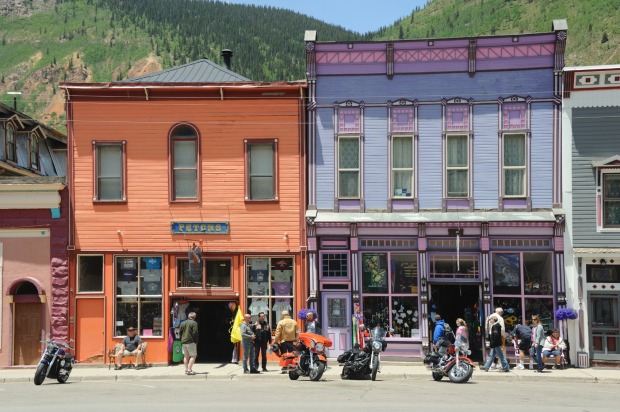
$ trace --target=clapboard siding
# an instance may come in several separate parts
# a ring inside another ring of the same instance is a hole
[[[476,209],[497,209],[498,205],[499,189],[498,185],[499,173],[499,164],[498,119],[498,108],[494,106],[484,105],[484,106],[474,106],[473,174],[474,172],[474,205]]]
[[[531,186],[532,208],[551,208],[553,205],[552,195],[553,179],[553,107],[552,103],[533,103],[531,111],[531,151],[530,155],[531,163]]]
[[[389,165],[388,164],[388,158],[389,148],[387,136],[388,132],[387,127],[387,108],[367,108],[364,113],[365,118],[364,153],[363,171],[364,175],[364,191],[365,205],[366,209],[377,210],[387,210],[387,198],[389,194],[389,190],[387,186]]]
[[[316,146],[316,183],[317,191],[316,195],[317,209],[331,210],[334,206],[335,190],[335,172],[336,168],[335,159],[334,124],[333,118],[334,114],[333,109],[317,109]]]
[[[620,107],[608,107],[604,108],[572,108],[572,129],[573,133],[572,146],[573,229],[573,247],[612,247],[620,242],[620,232],[597,232],[596,219],[596,173],[592,165],[592,160],[600,160],[620,154],[620,139],[618,139],[618,130],[620,130]]]
[[[442,205],[442,189],[443,185],[442,178],[442,128],[441,124],[442,114],[440,105],[432,105],[419,107],[419,141],[418,146],[419,154],[417,159],[419,163],[418,169],[419,173],[418,179],[419,191],[419,205],[420,209],[441,209]]]
[[[82,250],[119,250],[178,251],[187,250],[187,242],[182,235],[170,235],[171,221],[228,221],[231,234],[206,236],[208,252],[298,250],[301,243],[301,223],[303,184],[300,172],[300,137],[299,98],[253,100],[249,99],[211,100],[193,99],[174,104],[160,101],[128,102],[120,98],[112,104],[77,98],[72,101],[74,123],[73,127],[74,149],[74,182],[76,247]],[[201,203],[177,204],[168,202],[169,131],[178,122],[189,122],[199,130],[201,143]],[[126,140],[127,157],[127,204],[93,204],[93,156],[92,141]],[[244,139],[278,139],[278,181],[279,201],[271,203],[248,203],[244,202],[245,188]],[[122,238],[116,231],[123,230]]]

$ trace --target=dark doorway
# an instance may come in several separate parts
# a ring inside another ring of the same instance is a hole
[[[431,284],[431,300],[429,303],[429,312],[434,316],[436,313],[441,315],[443,320],[456,332],[456,319],[460,318],[464,319],[468,327],[469,339],[469,343],[472,358],[477,360],[482,358],[482,331],[480,327],[480,289],[479,285],[441,285]],[[431,316],[431,325],[429,329],[432,340],[433,320]]]
[[[190,301],[190,306],[197,314],[196,320],[199,326],[199,342],[197,350],[197,363],[228,363],[232,360],[233,345],[230,340],[230,330],[233,314],[228,306],[228,301]]]

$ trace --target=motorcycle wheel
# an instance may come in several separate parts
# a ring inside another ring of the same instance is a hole
[[[433,371],[432,376],[435,381],[439,381],[442,380],[443,376],[443,375],[439,373],[434,372]]]
[[[296,380],[300,377],[299,376],[296,372],[292,371],[289,371],[288,375],[290,380]]]
[[[469,364],[465,362],[461,362],[460,365],[455,364],[448,372],[448,376],[451,382],[456,383],[464,383],[469,380],[473,373],[473,367]]]
[[[379,365],[379,361],[377,357],[374,357],[372,366],[371,367],[371,380],[374,381],[376,380],[376,376],[378,371]]]
[[[309,372],[309,376],[310,380],[315,381],[319,381],[322,376],[324,372],[325,368],[325,364],[322,362],[316,362],[315,367],[310,369]]]
[[[60,375],[57,377],[57,381],[62,384],[66,383],[69,377],[69,373],[62,375]]]
[[[40,363],[37,368],[35,373],[34,380],[34,384],[38,386],[42,384],[45,379],[46,371],[47,367],[44,363]]]

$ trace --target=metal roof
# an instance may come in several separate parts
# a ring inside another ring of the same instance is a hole
[[[584,254],[620,254],[620,248],[573,248],[573,251],[575,255]]]
[[[214,63],[207,59],[201,59],[187,64],[171,68],[166,70],[124,80],[116,83],[219,83],[252,81],[240,75]]]

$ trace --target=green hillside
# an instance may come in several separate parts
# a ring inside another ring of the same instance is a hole
[[[220,1],[170,0],[0,0],[0,101],[12,105],[12,97],[6,91],[22,91],[18,101],[19,109],[59,129],[64,129],[64,99],[57,85],[62,82],[108,82],[145,74],[204,58],[223,64],[220,51],[226,48],[234,50],[233,70],[248,78],[259,81],[293,80],[305,78],[304,30],[317,30],[320,40],[406,39],[460,37],[500,34],[542,32],[550,32],[553,19],[568,19],[569,33],[566,54],[566,65],[592,65],[620,63],[619,42],[620,0],[434,0],[389,27],[361,35],[291,11],[273,8],[230,4]]]

